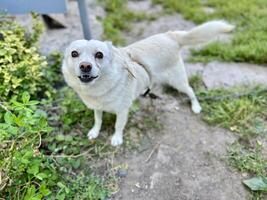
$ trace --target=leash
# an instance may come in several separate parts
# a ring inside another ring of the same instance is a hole
[[[141,95],[141,97],[147,97],[147,96],[151,98],[152,99],[161,99],[161,97],[159,97],[159,96],[155,94],[150,92],[151,91],[150,88],[147,88],[147,89],[144,94]]]
[[[255,96],[263,92],[266,92],[266,97],[267,95],[267,87],[266,87],[259,90],[254,91],[252,88],[251,91],[240,93],[235,93],[226,95],[214,96],[209,96],[203,97],[199,96],[202,94],[196,94],[197,97],[199,101],[205,101],[209,100],[214,101],[222,101],[226,99],[237,99],[246,96]],[[161,99],[161,97],[153,93],[151,93],[151,89],[149,88],[148,88],[145,93],[140,96],[145,97],[149,97],[152,99]],[[189,102],[190,100],[190,98],[188,97],[184,97],[178,102],[182,103]]]

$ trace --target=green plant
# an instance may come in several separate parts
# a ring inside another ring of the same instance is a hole
[[[47,162],[43,155],[38,151],[41,144],[41,137],[44,132],[50,132],[51,130],[46,121],[46,117],[43,111],[36,109],[37,101],[29,101],[30,97],[28,93],[23,93],[22,97],[20,102],[13,100],[11,102],[1,106],[1,112],[5,112],[0,124],[1,145],[0,152],[0,164],[1,180],[5,180],[1,182],[2,195],[9,199],[39,199],[52,193],[45,183],[51,181],[57,177],[56,173],[45,163]]]
[[[262,175],[262,176],[266,175],[265,169],[267,165],[267,161],[262,154],[262,150],[261,146],[258,145],[258,146],[254,148],[250,148],[246,146],[237,143],[232,145],[231,146],[228,151],[228,157],[230,164],[242,172],[247,172],[258,176]]]
[[[127,1],[125,0],[100,0],[107,14],[102,23],[103,25],[104,30],[103,39],[107,39],[112,41],[115,44],[124,44],[125,42],[120,33],[124,30],[130,30],[130,23],[136,21],[145,20],[143,19],[149,20],[153,20],[157,18],[153,15],[149,15],[143,12],[136,12],[130,11],[127,7]]]
[[[21,199],[28,200],[33,199],[37,200],[45,197],[55,199],[74,199],[77,195],[84,199],[104,199],[109,193],[105,188],[102,181],[88,173],[84,175],[73,176],[73,169],[77,169],[81,167],[83,160],[83,156],[54,156],[54,153],[60,153],[52,148],[53,155],[49,155],[47,149],[45,141],[41,138],[45,137],[49,138],[48,134],[53,130],[46,121],[47,115],[44,111],[37,109],[38,101],[31,101],[28,93],[23,93],[20,101],[13,100],[9,103],[1,104],[1,110],[4,114],[0,121],[0,142],[1,140],[0,156],[1,192],[0,194],[8,199]],[[62,142],[65,141],[73,142],[71,137],[60,139],[60,135],[57,135],[58,140]],[[65,152],[68,153],[77,153],[80,149],[75,152]],[[78,180],[82,185],[77,185]],[[56,144],[51,142],[51,145]],[[74,145],[77,143],[70,143]]]
[[[63,55],[59,52],[52,52],[46,56],[47,64],[48,64],[47,69],[46,67],[44,71],[43,69],[43,76],[45,77],[47,84],[48,85],[52,86],[52,87],[57,89],[62,87],[64,82],[63,77],[61,74],[61,63],[63,59]]]
[[[205,86],[202,79],[202,75],[200,74],[194,74],[196,75],[191,75],[193,76],[189,77],[189,83],[192,88],[196,91],[204,90],[205,88]]]
[[[216,124],[229,129],[242,135],[243,138],[251,139],[252,136],[256,136],[264,133],[266,129],[266,123],[264,120],[266,116],[267,94],[265,88],[260,86],[247,88],[246,87],[237,88],[229,90],[223,89],[218,89],[206,91],[202,91],[198,92],[198,97],[205,100],[202,101],[203,111],[203,119],[210,124]]]
[[[74,129],[74,125],[78,124],[82,113],[76,113],[66,114],[69,118],[65,116],[58,117],[60,112],[65,113],[77,109],[80,111],[86,109],[73,93],[74,99],[64,99],[63,104],[61,101],[59,112],[55,113],[57,104],[57,97],[65,94],[54,93],[55,88],[61,88],[63,81],[60,72],[61,54],[57,53],[50,54],[47,59],[39,54],[37,47],[37,42],[43,27],[36,15],[33,15],[34,24],[32,33],[27,32],[20,25],[5,18],[0,23],[1,28],[0,33],[3,38],[0,42],[0,79],[1,83],[0,90],[0,182],[0,197],[9,200],[13,200],[64,199],[87,199],[92,200],[99,199],[103,199],[109,194],[109,190],[105,184],[104,180],[96,176],[89,170],[85,170],[85,163],[86,159],[91,153],[95,155],[103,149],[103,145],[98,145],[89,144],[84,135],[64,135],[69,131]],[[38,100],[30,100],[30,96],[34,99]],[[86,119],[82,122],[86,125]],[[72,105],[71,109],[66,107]],[[92,145],[96,148],[91,149]],[[66,126],[62,127],[65,122]],[[70,120],[73,116],[74,120]]]
[[[37,40],[40,35],[42,31],[42,26],[36,16],[34,14],[33,21],[33,26],[34,28],[32,33],[26,32],[24,28],[19,25],[15,22],[8,20],[0,21],[0,32],[3,36],[3,40],[0,40],[0,83],[1,81],[0,90],[0,97],[2,101],[10,99],[12,96],[16,96],[25,91],[27,91],[33,96],[38,97],[36,96],[43,97],[49,93],[50,93],[51,86],[47,84],[44,80],[44,72],[47,68],[47,63],[45,57],[41,56],[38,52],[36,45]]]
[[[265,182],[262,182],[263,178],[265,180],[267,176],[266,170],[267,162],[262,146],[262,141],[266,140],[267,122],[266,124],[267,110],[267,89],[263,86],[257,86],[253,87],[240,87],[229,89],[224,89],[206,90],[200,89],[197,94],[197,95],[201,102],[203,109],[203,114],[202,116],[203,120],[212,125],[218,125],[228,129],[238,134],[238,141],[230,146],[228,150],[228,160],[231,165],[240,171],[248,173],[252,176],[256,176],[255,178],[244,181],[245,186],[246,185],[254,191],[258,191],[252,193],[254,199],[262,199],[263,195],[261,192]]]

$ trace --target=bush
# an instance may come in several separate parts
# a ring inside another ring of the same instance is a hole
[[[38,21],[37,16],[33,15],[33,33],[27,33],[25,29],[16,23],[7,19],[0,21],[0,32],[3,37],[0,41],[0,83],[1,81],[0,90],[0,96],[2,101],[5,101],[9,99],[13,96],[16,96],[24,91],[28,91],[28,93],[34,97],[41,97],[45,96],[42,91],[46,91],[47,96],[49,92],[47,91],[50,86],[46,84],[44,73],[48,66],[45,57],[40,55],[36,46],[36,43],[39,37],[42,32],[43,28],[42,24]]]
[[[30,97],[28,93],[23,94],[20,102],[12,100],[11,103],[7,103],[1,105],[0,111],[4,113],[3,121],[0,125],[0,195],[6,199],[15,200],[39,200],[45,197],[49,199],[73,199],[78,196],[82,199],[87,199],[92,200],[99,199],[103,199],[109,194],[104,187],[102,181],[96,177],[92,176],[90,172],[80,174],[72,172],[72,168],[77,169],[80,167],[81,158],[73,159],[71,157],[55,157],[46,154],[45,148],[41,148],[43,135],[51,133],[52,128],[48,126],[46,112],[38,109],[37,105],[39,101],[30,101]],[[69,174],[76,174],[74,176]]]

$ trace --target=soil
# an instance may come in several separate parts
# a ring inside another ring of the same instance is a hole
[[[121,157],[117,158],[115,165],[128,165],[128,175],[122,179],[119,192],[114,195],[113,199],[132,200],[190,200],[194,199],[205,200],[242,200],[248,198],[248,193],[242,185],[241,180],[246,178],[229,167],[226,158],[227,145],[233,143],[236,139],[232,133],[224,129],[214,127],[210,127],[201,120],[199,115],[194,115],[187,104],[179,104],[179,98],[164,94],[163,92],[157,91],[157,93],[162,99],[153,100],[154,115],[159,116],[157,122],[163,125],[161,129],[154,133],[154,139],[151,132],[146,133],[152,142],[151,147],[142,153],[136,152],[125,158]]]

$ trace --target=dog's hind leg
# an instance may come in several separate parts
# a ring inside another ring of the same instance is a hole
[[[88,135],[87,135],[90,140],[95,138],[98,137],[101,127],[102,123],[102,119],[103,111],[99,110],[94,110],[94,124],[93,128],[89,131]]]
[[[190,98],[192,111],[195,113],[200,113],[201,111],[201,107],[197,98],[192,88],[189,84],[183,61],[180,55],[179,54],[179,59],[177,63],[172,67],[168,69],[166,74],[165,75],[165,82],[171,86],[179,91],[184,93]]]

